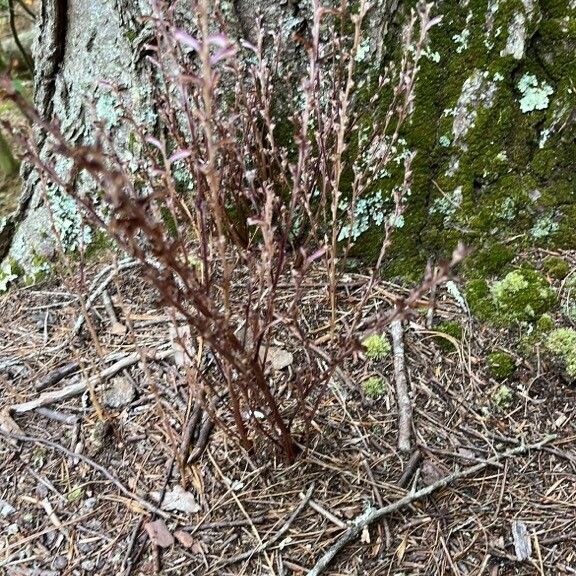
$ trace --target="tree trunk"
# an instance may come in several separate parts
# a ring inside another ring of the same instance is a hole
[[[576,214],[573,178],[576,95],[573,84],[576,71],[573,55],[576,39],[576,3],[529,0],[517,3],[488,0],[473,2],[439,1],[437,11],[445,16],[440,26],[434,28],[419,80],[413,120],[404,130],[405,151],[416,151],[412,191],[404,221],[392,247],[390,269],[394,275],[410,276],[420,269],[430,253],[439,255],[450,251],[458,238],[479,249],[471,264],[491,275],[528,246],[574,248],[576,236],[571,231]],[[126,142],[126,129],[118,118],[118,104],[98,81],[105,80],[122,86],[127,100],[143,121],[151,121],[150,88],[142,47],[148,39],[139,18],[144,0],[43,0],[35,49],[35,104],[45,117],[59,121],[67,137],[78,144],[91,141],[93,116],[105,121],[114,142]],[[37,256],[52,258],[54,241],[44,190],[37,172],[28,173],[19,211],[0,231],[0,257],[9,256],[26,269]],[[301,45],[293,35],[304,35],[310,20],[310,2],[295,0],[235,0],[228,3],[238,33],[252,40],[256,11],[261,8],[267,22],[282,22],[287,42],[303,58]],[[398,57],[398,30],[409,9],[396,1],[375,0],[371,13],[368,50],[365,63],[374,72],[388,56]],[[67,248],[75,248],[81,240],[81,227],[72,203],[55,190],[49,189],[56,227],[60,229]],[[373,246],[380,246],[380,233],[376,225],[359,241],[360,253],[371,256]],[[375,189],[389,191],[394,185],[393,177],[375,184]],[[47,144],[39,142],[41,153],[47,154]],[[63,161],[59,169],[65,172],[67,167]]]
[[[136,2],[117,0],[103,0],[99,2],[88,0],[43,0],[37,28],[37,40],[33,48],[35,64],[34,90],[34,103],[42,118],[59,123],[64,134],[71,142],[79,144],[90,142],[92,120],[95,116],[107,123],[113,141],[120,142],[126,132],[115,116],[115,103],[105,88],[98,82],[107,81],[123,87],[129,96],[142,103],[142,111],[146,108],[148,93],[145,89],[137,41],[130,41],[138,32]],[[43,186],[38,171],[29,169],[24,175],[24,188],[18,210],[4,226],[4,238],[0,238],[0,247],[26,271],[31,271],[34,262],[53,257],[55,249],[52,221],[60,233],[65,247],[74,248],[78,246],[82,234],[79,215],[74,208],[74,204],[53,188]],[[37,143],[41,157],[48,157],[48,143],[39,138]],[[65,161],[56,161],[56,169],[62,175],[66,173],[67,165]],[[50,197],[52,217],[47,205],[47,192]]]

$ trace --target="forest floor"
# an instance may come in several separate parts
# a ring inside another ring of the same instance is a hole
[[[180,574],[305,575],[368,507],[382,508],[411,494],[415,497],[353,536],[322,573],[326,575],[539,575],[576,573],[576,476],[575,389],[557,376],[539,357],[517,360],[518,368],[508,384],[514,395],[509,406],[496,405],[501,384],[490,377],[484,359],[486,350],[509,349],[509,334],[476,323],[443,288],[439,291],[434,310],[435,320],[456,319],[464,328],[462,339],[447,338],[426,327],[426,312],[405,324],[406,365],[413,401],[413,451],[401,454],[397,448],[397,417],[392,356],[377,362],[360,357],[346,368],[345,382],[335,378],[315,418],[309,446],[291,466],[271,455],[246,454],[193,406],[182,370],[175,362],[170,337],[170,316],[131,268],[117,274],[102,265],[93,265],[87,276],[90,330],[80,324],[79,279],[14,290],[0,300],[0,425],[6,433],[0,435],[0,573],[9,576]],[[382,281],[366,314],[391,305],[405,289]],[[361,383],[372,374],[382,376],[390,385],[378,399],[367,398]],[[175,456],[187,443],[204,449],[192,463],[181,466]],[[466,473],[428,494],[417,492],[458,471]],[[339,287],[354,300],[354,287],[365,278],[349,275],[350,284]],[[323,287],[315,285],[305,292],[311,301],[325,299]],[[108,280],[104,297],[91,297]],[[520,447],[547,441],[528,451]]]

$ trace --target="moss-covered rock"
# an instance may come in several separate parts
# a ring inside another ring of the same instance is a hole
[[[516,364],[513,357],[507,353],[499,351],[491,352],[487,357],[487,362],[490,374],[495,380],[502,381],[511,377],[514,373],[516,369]]]

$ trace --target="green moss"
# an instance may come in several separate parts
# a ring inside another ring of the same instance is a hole
[[[493,352],[488,355],[487,360],[488,365],[491,376],[498,381],[502,381],[507,379],[513,375],[516,369],[516,365],[514,359],[511,355],[504,352]]]
[[[561,280],[567,276],[571,269],[570,265],[567,261],[560,257],[556,256],[548,256],[543,262],[542,269],[545,273],[553,278]]]
[[[538,320],[536,324],[536,329],[539,334],[544,334],[554,329],[555,325],[554,319],[548,314],[543,314]]]
[[[382,335],[373,335],[363,340],[362,344],[365,350],[366,357],[372,360],[381,360],[387,357],[391,351],[391,346],[386,336]]]
[[[17,280],[21,273],[18,268],[17,263],[12,264],[12,258],[3,263],[0,269],[0,293],[7,291],[10,284]]]
[[[509,324],[515,322],[534,322],[540,316],[552,308],[558,302],[554,290],[550,287],[545,278],[536,271],[527,268],[515,270],[509,273],[501,280],[497,282],[491,287],[490,291],[495,307],[496,317],[501,324]]]
[[[512,261],[515,256],[515,252],[508,246],[500,243],[490,244],[475,252],[466,262],[466,271],[472,276],[479,275],[485,278],[495,275],[501,274],[504,268]]]
[[[23,281],[26,286],[29,286],[37,284],[47,278],[52,268],[51,262],[43,256],[36,254],[34,254],[31,261],[31,265],[26,273],[23,277]]]
[[[480,320],[487,320],[492,317],[494,310],[494,306],[491,298],[489,286],[485,279],[477,279],[469,282],[466,287],[465,294],[468,305],[472,313]]]
[[[363,391],[367,397],[375,399],[379,398],[385,394],[387,390],[387,385],[384,379],[378,376],[374,376],[367,379],[362,383]]]
[[[576,378],[576,330],[569,328],[559,328],[551,332],[548,336],[545,343],[546,349],[550,354],[561,362],[568,377],[572,379]]]
[[[98,257],[107,251],[113,248],[114,244],[114,240],[103,230],[95,230],[93,233],[93,237],[91,243],[86,247],[85,256],[87,260],[92,260]]]
[[[518,322],[536,322],[540,316],[551,309],[557,302],[556,294],[543,276],[534,270],[527,268],[519,268],[510,272],[503,278],[490,286],[484,279],[476,279],[469,282],[466,288],[466,298],[471,311],[478,319],[489,322],[495,325],[508,326]]]
[[[165,226],[165,230],[171,238],[176,238],[178,234],[178,224],[170,208],[164,206],[160,208],[160,214],[162,219]]]
[[[437,344],[445,351],[454,351],[454,343],[452,339],[459,341],[461,341],[463,334],[463,328],[459,323],[452,321],[444,321],[434,328],[439,332],[442,333],[450,337],[450,338],[443,336],[436,336],[434,339]]]

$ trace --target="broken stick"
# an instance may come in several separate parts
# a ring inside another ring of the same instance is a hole
[[[458,480],[471,476],[488,467],[497,464],[502,460],[524,454],[532,450],[539,450],[556,438],[556,434],[546,436],[539,442],[529,445],[522,445],[502,453],[497,454],[493,457],[473,466],[446,476],[438,481],[419,490],[408,494],[404,497],[386,506],[377,509],[370,507],[362,514],[355,519],[352,524],[318,561],[312,569],[308,572],[306,576],[319,576],[326,568],[342,548],[361,534],[365,528],[389,514],[406,506],[417,500],[421,499],[436,491],[449,485]]]
[[[398,412],[398,447],[401,452],[408,452],[412,449],[410,441],[412,424],[412,404],[410,398],[405,363],[405,355],[403,339],[403,328],[401,320],[394,320],[391,324],[390,329],[393,346],[394,371],[397,396]]]

